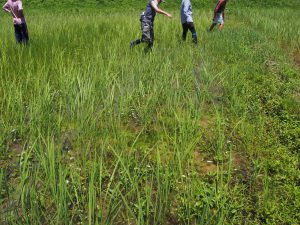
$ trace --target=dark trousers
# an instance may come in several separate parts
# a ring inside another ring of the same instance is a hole
[[[136,40],[131,42],[130,44],[131,48],[141,43],[146,43],[148,44],[146,48],[144,49],[146,53],[147,52],[153,47],[154,37],[154,32],[153,25],[154,25],[152,21],[149,21],[145,20],[143,14],[140,19],[141,24],[142,38]]]
[[[141,25],[142,35],[141,42],[145,42],[151,45],[153,45],[154,39],[154,34],[153,23],[151,22],[145,21],[141,21]]]
[[[23,24],[14,24],[15,34],[16,42],[19,44],[24,44],[22,43],[27,44],[29,40],[29,38],[28,31],[26,23],[21,23]]]
[[[193,22],[186,22],[182,24],[183,31],[182,36],[182,38],[185,42],[188,30],[190,30],[192,34],[192,38],[194,43],[197,44],[197,36],[195,28]]]

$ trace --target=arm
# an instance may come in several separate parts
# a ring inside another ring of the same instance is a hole
[[[8,2],[6,2],[3,7],[3,10],[6,12],[10,12],[10,6]]]
[[[21,1],[18,5],[18,10],[20,18],[23,18],[24,17],[23,8],[22,2]]]
[[[182,10],[184,13],[185,15],[188,10],[188,6],[185,1],[182,6]]]
[[[185,15],[189,15],[190,13],[191,11],[192,13],[192,6],[190,2],[189,0],[189,2],[185,2],[183,6],[183,11]]]
[[[157,1],[156,0],[152,0],[154,1],[151,1],[151,5],[154,10],[158,13],[162,14],[170,18],[172,17],[172,15],[164,11],[157,7],[157,3],[156,5]]]

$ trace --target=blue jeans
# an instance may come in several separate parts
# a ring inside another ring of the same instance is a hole
[[[26,23],[21,23],[23,24],[14,24],[15,34],[16,42],[19,44],[27,44],[29,40],[28,32]]]

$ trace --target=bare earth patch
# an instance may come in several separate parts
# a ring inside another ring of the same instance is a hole
[[[198,173],[200,174],[198,175],[205,175],[209,173],[213,173],[217,171],[217,165],[211,160],[207,159],[208,156],[205,154],[198,151],[195,151],[193,154],[193,165]]]
[[[294,62],[297,68],[300,68],[300,50],[296,50],[295,52],[294,50],[293,56]]]
[[[250,179],[251,174],[250,169],[250,162],[246,155],[245,157],[242,153],[236,152],[232,152],[232,164],[234,171],[233,175],[238,178],[241,178],[240,182],[244,183],[248,183]]]

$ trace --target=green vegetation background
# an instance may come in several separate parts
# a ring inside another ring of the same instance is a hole
[[[24,4],[31,7],[40,8],[47,7],[47,9],[51,8],[55,8],[62,9],[73,7],[95,8],[123,9],[124,7],[127,9],[132,8],[132,10],[145,8],[144,7],[147,0],[64,0],[60,1],[56,0],[23,0]],[[253,6],[276,7],[291,7],[300,6],[300,0],[239,0],[230,0],[230,4],[233,4],[239,6]],[[213,6],[216,2],[216,0],[193,0],[192,3],[194,8],[209,7]],[[179,7],[178,6],[181,2],[181,0],[167,0],[166,7],[171,8]],[[2,0],[0,2],[6,2]]]
[[[190,42],[180,43],[179,1],[169,1],[162,7],[174,13],[175,19],[171,20],[159,15],[155,22],[157,37],[153,53],[145,56],[140,46],[130,51],[129,41],[140,36],[138,13],[145,8],[147,0],[133,1],[23,1],[32,43],[24,48],[15,45],[11,16],[1,12],[0,93],[0,224],[183,224],[300,224],[300,111],[299,102],[300,30],[298,0],[284,1],[231,1],[228,10],[228,20],[223,32],[205,32],[211,21],[211,13],[216,1],[193,1],[195,19],[200,45],[195,49]]]

